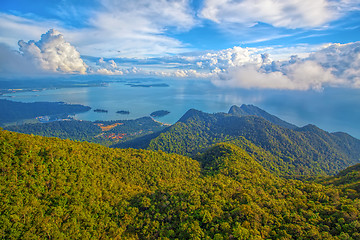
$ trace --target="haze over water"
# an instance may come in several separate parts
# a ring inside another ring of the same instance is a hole
[[[65,88],[44,90],[39,92],[26,92],[11,94],[1,97],[15,101],[27,102],[44,101],[61,101],[74,104],[80,104],[92,107],[90,111],[75,115],[76,119],[93,121],[98,120],[109,120],[132,119],[150,115],[153,111],[162,110],[168,110],[171,114],[155,119],[162,122],[173,124],[188,110],[192,108],[210,113],[221,112],[227,112],[232,105],[252,104],[291,123],[301,126],[308,124],[314,124],[323,129],[330,132],[342,131],[360,139],[360,130],[359,126],[360,118],[359,104],[360,100],[360,89],[325,88],[321,91],[296,91],[274,90],[253,90],[222,88],[216,87],[209,81],[199,80],[141,79],[110,82],[107,86],[98,87]],[[127,84],[157,84],[164,83],[170,85],[167,87],[133,87]],[[120,110],[126,110],[131,111],[129,115],[116,114]],[[99,113],[92,111],[96,109],[106,109],[109,113]]]

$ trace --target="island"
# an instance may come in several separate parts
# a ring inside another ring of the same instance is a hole
[[[100,109],[95,109],[92,111],[96,112],[101,113],[108,113],[108,110]]]
[[[170,113],[169,111],[165,110],[161,110],[153,112],[149,115],[152,117],[162,117]]]
[[[145,88],[154,87],[169,87],[169,85],[164,83],[160,83],[144,84],[139,84],[127,83],[129,84],[124,84],[129,86],[132,87],[141,87]]]
[[[130,114],[130,111],[124,110],[120,110],[115,113],[126,115]]]

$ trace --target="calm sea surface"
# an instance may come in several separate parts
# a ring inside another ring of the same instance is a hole
[[[232,105],[253,104],[289,122],[301,126],[312,123],[329,132],[344,131],[360,139],[360,89],[348,89],[328,88],[321,91],[280,91],[235,89],[221,88],[213,86],[210,81],[188,80],[167,80],[135,81],[131,80],[122,82],[114,82],[102,87],[65,88],[48,90],[37,92],[26,92],[11,94],[1,97],[15,101],[27,102],[44,101],[62,101],[68,103],[85,105],[90,107],[108,110],[108,113],[99,113],[91,111],[75,115],[77,119],[94,121],[95,120],[109,120],[132,119],[147,116],[151,113],[158,110],[169,110],[170,114],[156,119],[162,122],[174,124],[188,109],[193,108],[211,113],[218,112],[227,112]],[[141,84],[167,83],[169,87],[131,87],[128,83]],[[116,114],[120,110],[127,110],[131,113],[127,115]]]

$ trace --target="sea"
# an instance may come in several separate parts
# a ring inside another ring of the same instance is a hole
[[[208,113],[227,112],[232,105],[252,104],[282,119],[300,127],[309,124],[313,124],[329,132],[346,132],[355,137],[360,139],[360,89],[340,88],[325,88],[321,90],[295,91],[228,88],[214,85],[210,80],[186,79],[122,79],[118,81],[109,81],[104,85],[47,89],[40,91],[17,92],[3,95],[1,99],[24,102],[62,102],[90,106],[93,110],[75,115],[75,119],[92,121],[101,120],[123,120],[134,119],[150,115],[153,111],[164,110],[170,111],[168,115],[155,119],[161,122],[171,124],[175,123],[190,109],[197,109]],[[130,111],[128,115],[116,113],[118,111]],[[107,110],[107,112],[94,112],[93,109],[100,109]]]

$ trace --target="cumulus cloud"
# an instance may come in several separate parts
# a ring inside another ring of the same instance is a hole
[[[187,78],[209,78],[216,86],[228,87],[251,88],[276,89],[299,90],[307,90],[309,89],[320,90],[327,86],[336,87],[360,87],[360,42],[345,44],[330,44],[323,47],[314,52],[305,54],[302,52],[301,56],[294,55],[282,60],[274,60],[272,55],[266,52],[273,49],[247,48],[235,47],[218,51],[188,54],[162,58],[158,58],[158,62],[162,64],[172,65],[177,67],[170,68],[165,72],[161,71],[148,73],[160,76]]]
[[[317,63],[312,61],[305,61],[302,62],[286,65],[277,71],[265,71],[259,66],[252,64],[248,64],[238,67],[231,67],[225,72],[213,78],[213,84],[220,86],[225,86],[247,88],[283,89],[292,90],[306,90],[311,89],[320,90],[326,85],[335,85],[343,83],[335,77],[333,75],[329,69],[325,69]]]
[[[108,75],[122,75],[124,74],[122,70],[118,67],[115,61],[111,59],[111,60],[106,61],[102,58],[100,58],[96,64],[96,65],[100,67],[98,68],[94,71],[94,73]]]
[[[0,34],[0,41],[16,49],[16,42],[20,39],[33,39],[37,36],[50,28],[55,28],[61,31],[71,43],[76,45],[78,49],[83,55],[103,57],[133,57],[158,56],[183,52],[188,47],[174,37],[169,36],[168,32],[177,33],[188,30],[200,22],[191,6],[190,0],[139,0],[135,1],[119,0],[97,0],[92,4],[86,4],[81,1],[74,3],[68,1],[55,4],[59,16],[55,20],[43,18],[37,15],[18,12],[12,14],[0,12],[0,32],[7,34]]]
[[[340,17],[342,12],[342,11],[351,10],[358,4],[354,1],[344,0],[337,1],[329,0],[289,0],[285,1],[271,0],[244,0],[240,1],[226,0],[205,0],[203,9],[200,14],[203,18],[209,19],[218,23],[232,23],[241,24],[249,26],[253,25],[259,22],[267,23],[276,27],[295,28],[306,28],[323,26],[323,25]]]
[[[338,87],[360,87],[360,42],[346,44],[329,44],[311,53],[290,56],[285,59],[281,60],[266,52],[273,52],[273,49],[267,48],[243,48],[238,46],[231,48],[218,51],[198,52],[190,53],[183,55],[170,56],[154,58],[105,60],[101,57],[96,64],[97,68],[94,72],[100,74],[135,74],[167,77],[190,78],[197,78],[210,79],[215,85],[225,87],[253,88],[299,90],[306,90],[311,89],[320,90],[327,86]],[[131,61],[132,68],[126,67],[120,68],[116,62],[124,62]],[[145,66],[145,70],[140,68]]]
[[[65,41],[63,35],[59,32],[51,28],[47,33],[43,34],[40,41],[36,42],[32,40],[28,42],[21,40],[18,43],[20,47],[20,51],[24,57],[28,60],[33,62],[42,69],[49,72],[66,73],[76,73],[85,74],[87,67],[81,58],[79,53],[74,46],[69,43]]]
[[[301,50],[301,56],[293,55],[277,61],[278,57],[267,52],[275,52],[270,48],[244,48],[237,46],[227,49],[216,51],[186,53],[188,54],[154,58],[120,59],[112,60],[100,58],[93,69],[92,73],[105,74],[134,74],[151,76],[189,78],[197,78],[210,79],[215,85],[225,87],[253,88],[299,90],[306,90],[311,89],[320,90],[327,86],[336,87],[360,87],[360,42],[345,44],[330,44],[319,48],[311,53],[304,54],[302,45]],[[120,62],[128,67],[120,67],[116,62]]]
[[[226,86],[246,88],[262,88],[279,89],[302,90],[314,89],[319,90],[326,86],[360,87],[360,42],[345,44],[331,44],[318,51],[311,53],[307,58],[300,58],[294,55],[287,60],[279,61],[275,61],[271,60],[271,56],[265,53],[252,56],[252,61],[247,62],[237,61],[235,65],[232,62],[219,73],[213,76],[212,82],[219,86]],[[229,61],[232,58],[228,57]]]
[[[309,57],[309,59],[318,63],[325,68],[330,69],[335,76],[341,79],[345,79],[353,85],[359,87],[360,87],[360,42],[354,42],[356,43],[340,44],[336,43],[334,44],[330,44],[319,51],[312,53]]]

